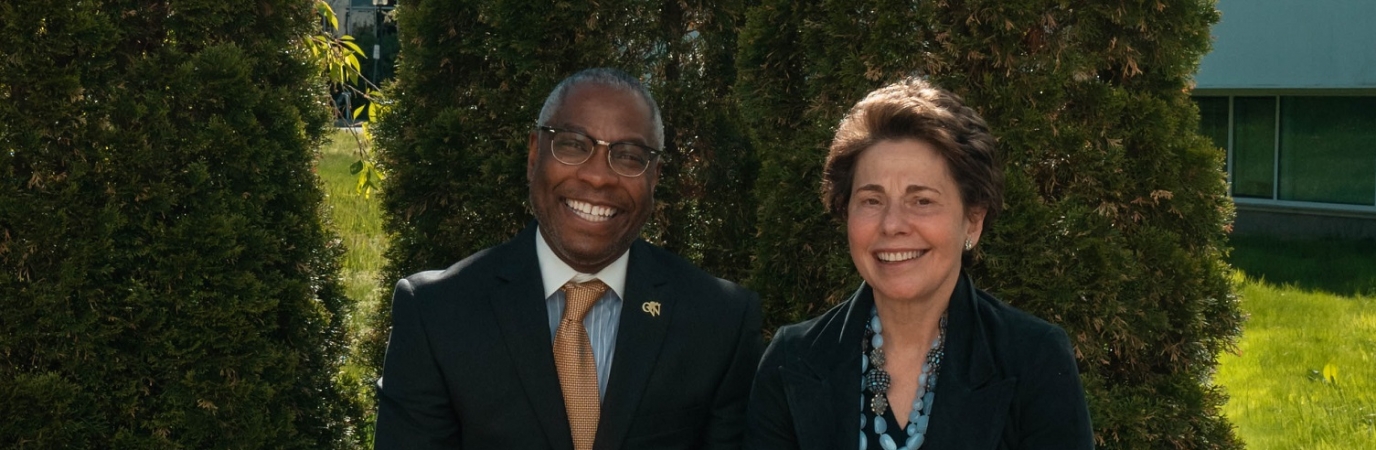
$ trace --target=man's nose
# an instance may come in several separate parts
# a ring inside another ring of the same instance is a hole
[[[589,156],[589,159],[579,166],[578,174],[580,178],[594,186],[601,186],[614,183],[619,180],[619,175],[614,171],[610,165],[609,158],[610,146],[605,143],[597,142],[593,144],[593,154]]]

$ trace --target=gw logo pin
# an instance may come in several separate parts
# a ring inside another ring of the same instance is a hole
[[[661,303],[654,301],[642,303],[642,311],[647,313],[654,317],[660,316],[661,310]]]

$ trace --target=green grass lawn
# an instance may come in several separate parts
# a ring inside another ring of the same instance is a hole
[[[1226,387],[1231,398],[1224,411],[1250,449],[1376,449],[1376,241],[1296,240],[1237,238],[1231,261],[1237,270],[1242,308],[1249,316],[1236,354],[1222,354],[1216,382]],[[1330,381],[1325,375],[1326,366],[1336,376]]]
[[[356,443],[371,449],[371,432],[375,411],[372,386],[378,375],[376,371],[359,352],[380,330],[373,329],[371,318],[375,316],[382,296],[390,294],[380,279],[387,242],[382,229],[381,205],[376,196],[366,198],[355,191],[356,177],[349,174],[349,166],[357,160],[355,140],[349,133],[341,131],[332,134],[333,141],[322,148],[317,170],[327,196],[326,206],[333,228],[345,245],[347,252],[343,261],[341,276],[346,295],[355,305],[348,322],[348,332],[350,353],[338,380],[354,398],[365,413],[364,421],[359,427]]]

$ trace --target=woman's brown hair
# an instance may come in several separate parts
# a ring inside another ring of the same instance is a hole
[[[971,108],[964,105],[960,97],[914,76],[871,92],[854,106],[840,122],[824,166],[822,193],[823,202],[833,216],[840,220],[846,220],[856,161],[863,152],[878,142],[911,139],[923,141],[934,146],[945,161],[959,189],[961,199],[967,212],[973,207],[985,208],[984,225],[986,229],[1002,209],[1003,172],[995,148],[996,142],[984,120]]]

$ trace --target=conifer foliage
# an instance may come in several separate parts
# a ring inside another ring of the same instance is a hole
[[[813,316],[856,287],[841,228],[826,217],[817,196],[823,157],[836,123],[851,105],[872,89],[917,73],[958,94],[987,119],[1000,143],[1007,179],[1005,212],[981,240],[983,259],[970,268],[978,284],[1009,303],[1065,327],[1075,345],[1101,448],[1227,449],[1241,447],[1219,409],[1225,397],[1208,379],[1218,356],[1237,335],[1241,320],[1223,260],[1231,211],[1221,171],[1223,154],[1196,133],[1198,114],[1188,97],[1189,78],[1209,44],[1209,27],[1219,19],[1209,0],[1120,1],[1008,0],[803,2],[764,0],[751,10],[741,37],[738,91],[761,167],[755,191],[760,202],[759,233],[750,283],[765,300],[773,326]]]
[[[311,167],[326,119],[317,70],[295,44],[313,25],[312,3],[298,0],[225,1],[23,0],[0,3],[0,32],[17,40],[0,48],[0,219],[0,418],[0,443],[21,448],[330,448],[342,443],[347,404],[332,382],[342,351],[343,296],[335,280],[338,251],[319,219],[322,195]]]

